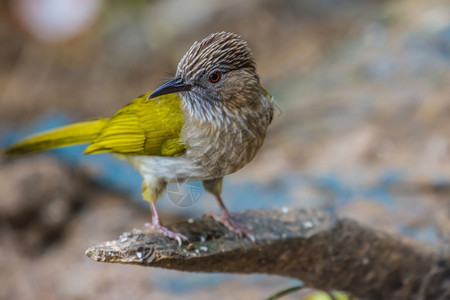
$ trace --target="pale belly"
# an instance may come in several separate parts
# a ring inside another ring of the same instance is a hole
[[[212,178],[203,168],[195,164],[184,156],[171,157],[161,156],[148,156],[116,155],[118,158],[126,160],[132,164],[135,168],[144,178],[153,177],[168,182],[176,182],[196,180],[203,180]]]

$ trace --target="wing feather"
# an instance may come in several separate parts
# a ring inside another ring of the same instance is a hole
[[[154,99],[147,100],[148,93],[137,98],[129,104],[120,109],[115,115],[108,119],[106,124],[97,137],[85,150],[85,154],[90,154],[106,152],[110,152],[122,154],[147,155],[163,155],[174,156],[182,154],[185,148],[180,139],[183,122],[183,114],[181,108],[181,98],[176,94],[171,94],[158,97]]]

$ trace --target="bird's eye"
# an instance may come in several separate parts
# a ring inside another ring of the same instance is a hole
[[[209,80],[211,83],[215,83],[219,82],[219,81],[221,78],[221,73],[218,71],[216,71],[212,73],[209,76]]]

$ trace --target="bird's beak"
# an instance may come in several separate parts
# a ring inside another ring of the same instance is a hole
[[[174,78],[163,84],[154,90],[147,98],[147,100],[160,96],[172,93],[187,91],[191,90],[192,86],[188,84],[186,84],[184,80],[180,78]]]

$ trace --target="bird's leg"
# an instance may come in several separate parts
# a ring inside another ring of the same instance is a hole
[[[169,238],[174,239],[181,245],[183,240],[184,241],[188,242],[188,238],[180,233],[175,232],[170,230],[162,225],[155,203],[164,190],[168,183],[162,181],[157,178],[151,177],[145,177],[142,186],[142,190],[144,199],[150,203],[152,216],[152,224],[146,223],[144,226],[147,228],[151,228],[155,230],[165,236]]]
[[[184,241],[188,242],[189,241],[187,237],[180,233],[175,232],[170,230],[166,227],[162,225],[155,203],[150,203],[152,215],[152,222],[151,224],[147,223],[146,222],[145,227],[150,228],[152,228],[156,230],[163,235],[172,239],[176,239],[178,243],[181,247],[182,241]]]
[[[205,189],[206,190],[215,196],[221,210],[221,213],[219,214],[212,212],[208,212],[207,214],[217,221],[221,223],[231,231],[237,234],[244,236],[248,238],[253,242],[255,242],[255,237],[251,232],[249,228],[234,221],[225,205],[222,200],[221,195],[220,197],[222,186],[223,178],[216,178],[218,179],[205,180],[202,182]]]
[[[207,213],[217,221],[221,223],[231,231],[240,235],[244,236],[248,238],[253,242],[255,242],[255,238],[250,229],[243,225],[236,222],[231,216],[229,212],[223,202],[220,195],[216,196],[217,201],[221,209],[221,213],[219,214],[213,212],[209,212]]]

